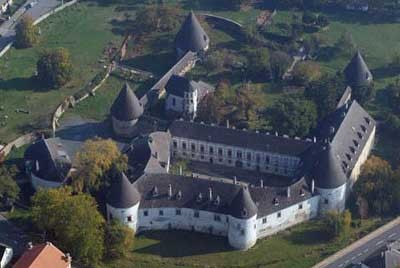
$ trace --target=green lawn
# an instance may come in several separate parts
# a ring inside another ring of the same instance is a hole
[[[113,6],[98,6],[94,4],[79,3],[51,17],[40,24],[41,33],[41,43],[33,48],[21,50],[12,49],[3,56],[0,61],[0,141],[8,141],[27,131],[48,126],[50,115],[63,98],[74,93],[84,86],[91,78],[103,68],[103,64],[97,62],[102,58],[104,48],[112,44],[118,47],[122,39],[121,35],[112,32],[114,26],[110,23],[111,19],[120,15]],[[41,50],[56,47],[66,47],[71,53],[74,69],[73,80],[64,87],[58,90],[44,90],[39,87],[37,82],[31,79],[35,71],[35,65]],[[15,112],[18,108],[26,110],[29,114]]]
[[[248,251],[235,251],[230,248],[226,238],[197,233],[176,231],[168,232],[152,232],[141,235],[136,238],[133,252],[126,258],[106,263],[104,267],[111,268],[122,267],[132,267],[132,263],[137,267],[260,267],[283,268],[291,267],[302,268],[307,268],[332,254],[353,240],[364,235],[382,223],[379,219],[364,221],[361,227],[352,230],[349,240],[333,241],[327,241],[318,221],[312,221],[298,225],[276,235],[258,241],[256,245]]]

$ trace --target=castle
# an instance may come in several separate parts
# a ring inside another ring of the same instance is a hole
[[[245,250],[251,248],[259,239],[315,217],[329,210],[344,210],[347,197],[359,175],[361,166],[366,160],[374,143],[376,122],[356,101],[351,99],[351,87],[347,88],[334,111],[320,124],[316,137],[305,140],[276,133],[264,133],[180,120],[170,120],[164,128],[149,126],[149,119],[144,112],[146,108],[126,83],[112,105],[110,114],[112,129],[122,152],[128,155],[129,173],[119,175],[109,189],[106,203],[108,220],[117,219],[132,228],[135,232],[176,229],[203,232],[227,237],[230,245],[237,249]],[[36,141],[25,152],[26,168],[35,189],[42,187],[57,187],[67,182],[69,174],[74,171],[73,162],[74,153],[79,149],[80,143],[58,137]],[[179,58],[187,51],[203,53],[209,48],[209,39],[192,12],[186,20],[176,39],[176,48]],[[346,75],[358,83],[369,82],[373,77],[358,53],[346,70]],[[188,160],[195,165],[193,175],[185,176],[181,170],[176,176],[170,172],[170,162],[179,159]],[[180,84],[171,82],[169,93],[186,91],[183,89],[171,90],[171,85]],[[181,113],[190,112],[190,117],[196,112],[192,109],[182,109]]]

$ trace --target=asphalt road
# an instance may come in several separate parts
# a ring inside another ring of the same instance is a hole
[[[35,0],[28,0],[25,4],[18,9],[9,20],[0,25],[0,51],[12,41],[15,37],[15,27],[19,20],[24,15],[29,15],[35,20],[44,14],[45,14],[52,10],[61,4],[61,0],[37,0],[36,4],[29,8],[27,5]]]
[[[350,264],[356,264],[362,262],[372,255],[378,251],[382,249],[388,244],[396,240],[400,239],[400,225],[395,225],[395,226],[387,230],[381,234],[374,238],[361,245],[350,252],[344,255],[330,264],[323,267],[330,268],[344,268]]]

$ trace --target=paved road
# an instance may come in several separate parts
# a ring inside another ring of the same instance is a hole
[[[35,0],[28,0],[25,4],[18,9],[9,20],[4,22],[0,27],[0,51],[14,39],[15,35],[15,27],[18,21],[22,16],[26,14],[30,16],[35,20],[44,14],[48,13],[50,11],[61,4],[61,0],[37,0],[37,3],[32,7],[28,9],[27,5]]]
[[[333,258],[332,261],[314,266],[314,267],[335,268],[344,268],[350,264],[356,264],[364,261],[378,251],[385,249],[386,245],[396,240],[400,239],[400,227],[399,220],[395,220],[395,224],[381,231],[378,230],[376,235],[372,235],[368,237],[362,239],[349,246],[349,250],[344,250],[345,252],[336,258]]]

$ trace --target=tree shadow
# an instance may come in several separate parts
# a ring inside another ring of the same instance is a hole
[[[68,141],[72,141],[83,142],[87,140],[95,137],[104,138],[109,138],[113,136],[112,131],[111,133],[111,128],[108,121],[98,122],[85,122],[83,119],[78,122],[67,122],[67,124],[63,126],[56,132],[56,136],[64,140]],[[70,145],[73,146],[73,144]]]
[[[328,236],[324,231],[321,225],[316,222],[314,222],[316,223],[312,226],[304,230],[293,231],[285,237],[285,239],[295,244],[304,245],[310,245],[324,243],[329,240]]]
[[[384,79],[386,78],[398,76],[400,73],[400,67],[395,67],[387,65],[372,70],[373,75],[375,79]]]
[[[112,27],[111,31],[115,34],[124,36],[127,32],[131,31],[134,24],[134,21],[130,19],[119,20],[117,19],[113,19],[109,22],[112,26]]]
[[[136,68],[154,73],[155,74],[161,76],[167,72],[176,62],[175,54],[172,52],[163,52],[158,54],[148,54],[139,56],[123,61],[123,64]]]
[[[28,77],[30,78],[13,78],[8,80],[4,80],[0,79],[0,89],[3,90],[11,90],[24,91],[28,90],[41,91],[45,91],[49,90],[48,88],[44,87],[42,87],[38,81],[33,77]]]
[[[327,62],[330,61],[337,56],[338,52],[338,49],[332,46],[325,46],[320,49],[317,55],[317,58],[318,60]]]
[[[135,250],[137,253],[141,253],[160,256],[163,257],[180,257],[193,256],[214,253],[232,251],[233,249],[229,246],[226,238],[214,236],[207,234],[184,231],[150,231],[139,235],[149,239],[158,241],[158,243]]]

